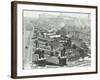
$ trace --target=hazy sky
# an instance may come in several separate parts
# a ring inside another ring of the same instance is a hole
[[[68,17],[66,16],[72,17],[81,18],[88,19],[89,18],[89,14],[84,13],[86,14],[82,13],[67,13],[66,11],[66,13],[52,12],[44,12],[40,11],[42,12],[38,11],[24,11],[24,17],[33,18],[39,18],[40,13],[41,15],[45,15],[46,18],[46,16],[51,17],[55,17],[60,15],[64,16]]]

